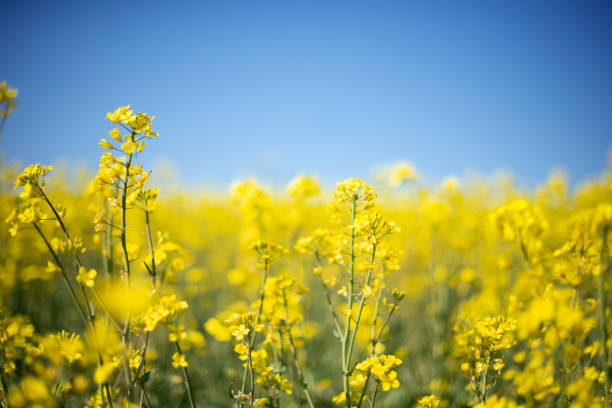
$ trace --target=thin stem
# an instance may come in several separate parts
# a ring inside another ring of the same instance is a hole
[[[107,201],[103,202],[104,218],[105,220],[108,216],[108,221],[107,225],[111,228],[109,230],[105,229],[104,234],[104,238],[103,245],[106,249],[107,254],[104,257],[106,269],[108,276],[112,276],[113,272],[113,235],[113,228],[117,228],[113,223],[114,216],[112,212],[113,211],[109,211]]]
[[[61,217],[45,193],[43,189],[39,186],[38,188],[44,201],[46,202],[52,211],[62,230],[67,241],[67,242],[71,243],[71,240],[68,232],[66,227],[65,226]]]
[[[360,300],[359,310],[355,322],[355,326],[351,336],[348,352],[347,359],[349,367],[350,363],[357,331],[358,327],[366,300],[365,294],[362,294],[361,301]],[[365,285],[369,285],[373,269],[371,266],[368,271],[368,276],[367,274]],[[371,264],[373,264],[375,260],[376,244],[374,244],[372,249],[371,260]]]
[[[269,269],[268,259],[266,258],[264,261],[264,273],[263,273],[261,290],[260,299],[260,304],[258,309],[258,313],[256,317],[256,326],[260,324],[263,308],[265,296],[265,286]],[[250,360],[251,351],[255,343],[257,337],[257,333],[255,330],[252,338],[249,338],[247,346],[248,355]],[[246,385],[246,378],[248,366],[243,370],[243,377],[241,390],[244,394]],[[253,396],[254,390],[254,379],[251,371],[251,396]]]
[[[126,281],[129,286],[130,270],[130,264],[128,256],[126,234],[126,223],[127,201],[127,194],[129,175],[129,169],[131,165],[132,155],[133,154],[129,154],[126,165],[125,180],[123,185],[123,189],[121,199],[121,230],[120,239],[123,253],[124,261],[124,266],[126,274]]]
[[[396,304],[392,304],[392,307],[384,321],[382,326],[375,340],[374,344],[377,344],[380,340],[386,327],[387,326],[390,319],[393,314],[398,308]]]
[[[119,324],[110,313],[108,309],[100,297],[97,293],[97,291],[92,287],[90,289],[97,301],[100,305],[110,320],[120,333],[122,329]]]
[[[375,308],[373,316],[373,321],[371,330],[370,351],[370,358],[376,354],[375,352],[376,346],[378,342],[376,335],[377,320],[380,308],[380,304],[382,300],[382,285],[384,281],[385,269],[384,262],[383,267],[381,275],[381,283],[375,304]],[[371,375],[371,370],[368,370],[365,384],[363,388],[357,408],[360,408],[364,398],[367,392],[367,388]]]
[[[522,236],[520,232],[520,230],[516,231],[521,251],[525,261],[528,268],[531,268],[531,261],[527,248],[525,244]]]
[[[349,344],[349,338],[351,331],[351,318],[353,302],[354,268],[355,270],[355,250],[354,246],[355,242],[355,231],[354,224],[355,220],[357,203],[356,198],[353,198],[351,212],[350,237],[350,262],[348,290],[347,308],[344,335],[342,339],[342,352],[343,384],[346,408],[351,408],[352,403],[350,398],[349,375],[350,356],[349,356],[347,351]]]
[[[146,231],[151,258],[152,286],[152,293],[154,296],[156,292],[156,271],[154,251],[151,235],[150,221],[149,212],[145,210]],[[150,332],[146,332],[145,337],[144,343],[143,347],[141,351],[141,356],[138,368],[137,369],[135,375],[132,380],[132,385],[139,377],[141,372],[144,368],[146,364],[146,354],[150,337]]]
[[[67,229],[61,217],[41,187],[38,185],[38,189],[41,195],[52,211],[58,222],[64,234],[66,240],[70,245],[72,242]],[[34,222],[33,224],[45,242],[52,255],[57,262],[63,272],[64,277],[69,284],[73,298],[78,305],[74,291],[66,273],[61,264],[55,252],[38,226]],[[87,313],[84,321],[89,321],[91,330],[95,333],[94,314],[90,307],[90,303],[84,288],[83,283],[80,286],[84,300]],[[104,387],[106,391],[108,401],[110,408],[113,408],[113,404],[109,386],[107,382],[105,382]],[[74,253],[74,263],[75,273],[77,273],[81,265],[78,254]],[[102,366],[103,360],[99,351],[97,352],[99,362]],[[79,309],[85,317],[85,315],[79,305]]]
[[[129,153],[125,166],[125,180],[123,180],[123,189],[121,197],[121,227],[120,238],[124,261],[126,291],[129,298],[130,280],[131,273],[130,268],[130,263],[127,249],[126,228],[127,194],[129,179],[129,171],[133,155]],[[129,358],[126,356],[123,361],[127,387],[128,387],[128,399],[131,399],[133,392],[133,384],[131,372],[129,365]],[[131,311],[128,306],[127,317],[122,332],[121,330],[122,343],[129,349],[130,326],[131,316]],[[133,139],[134,134],[132,131],[131,138]]]
[[[109,404],[110,408],[113,408],[112,396],[111,395],[110,388],[107,381],[106,383],[105,381],[104,385],[107,401]]]
[[[8,116],[3,116],[1,121],[0,119],[0,136],[2,135],[2,131],[6,122]],[[1,142],[1,138],[0,140]]]
[[[8,388],[4,375],[3,371],[0,368],[0,380],[2,387],[5,403],[6,407],[9,408],[8,397]]]
[[[283,290],[283,300],[285,312],[285,319],[287,332],[291,351],[300,385],[304,391],[307,400],[310,408],[314,408],[313,402],[309,392],[308,387],[304,380],[303,372],[302,371],[297,357],[297,353],[293,338],[291,331],[291,326],[289,322],[288,304],[285,290]],[[282,338],[282,332],[281,334],[281,340]]]
[[[343,331],[341,327],[340,322],[334,307],[329,289],[323,280],[322,276],[318,276],[325,293],[328,306],[337,330],[338,336],[342,337],[344,336]],[[318,263],[318,265],[322,267],[322,262],[319,255],[318,251],[315,251],[315,255]]]
[[[150,337],[150,332],[146,332],[145,337],[144,344],[140,354],[141,356],[140,361],[132,381],[132,384],[136,383],[135,382],[140,376],[141,371],[143,370],[146,365],[146,354]]]
[[[63,278],[66,283],[76,308],[77,308],[86,325],[88,324],[88,319],[85,313],[81,307],[78,300],[75,292],[71,282],[65,270],[56,253],[52,247],[44,234],[38,225],[34,221],[33,224],[34,227],[43,240],[60,270]]]
[[[606,225],[603,229],[601,238],[602,240],[602,245],[600,255],[600,272],[598,278],[598,307],[600,326],[600,339],[602,346],[600,351],[602,367],[604,372],[604,396],[605,406],[609,406],[609,396],[610,370],[608,364],[609,356],[606,356],[606,348],[608,337],[606,321],[606,296],[604,284],[608,267],[608,258],[607,235],[608,229]]]
[[[252,351],[249,347],[248,354],[248,367],[250,382],[250,390],[249,407],[251,408],[253,407],[254,399],[254,390],[255,388],[254,377],[252,359]]]
[[[377,395],[379,387],[379,383],[380,382],[376,381],[376,385],[373,393],[370,405],[371,408],[374,407],[375,402]]]
[[[371,347],[370,356],[373,356],[375,353],[375,349],[376,345],[375,341],[376,337],[376,331],[378,316],[380,308],[380,304],[382,300],[382,290],[384,281],[385,271],[385,267],[383,262],[383,269],[381,274],[381,278],[379,291],[377,295],[373,317],[373,321],[371,331]]]
[[[490,356],[486,358],[485,363],[485,367],[487,367],[481,377],[480,388],[479,399],[480,397],[479,403],[485,403],[487,398],[487,386],[488,374],[489,368],[488,368],[490,361]]]
[[[264,261],[264,272],[262,280],[262,285],[260,297],[260,303],[256,320],[256,324],[260,324],[263,308],[265,296],[265,286],[269,269],[268,259],[266,258]]]
[[[366,380],[359,399],[357,406],[357,408],[360,408],[367,392],[367,389],[371,375],[371,369],[368,369],[366,376]]]
[[[157,274],[156,270],[155,257],[151,234],[150,221],[149,211],[145,210],[145,214],[146,230],[148,243],[150,252],[151,262],[151,266],[152,282],[153,290],[155,293],[156,287],[156,278]]]
[[[190,378],[188,372],[187,367],[182,367],[183,375],[184,375],[185,383],[188,393],[190,404],[192,408],[196,408],[193,395]],[[178,342],[174,342],[177,352],[181,355],[183,354],[180,347]]]
[[[146,399],[146,403],[148,407],[148,408],[152,408],[152,405],[149,399],[148,394],[145,389],[144,384],[139,387],[141,388],[145,401]]]

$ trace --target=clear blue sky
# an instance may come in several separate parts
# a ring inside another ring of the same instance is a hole
[[[511,169],[520,181],[530,185],[544,179],[552,167],[564,167],[574,181],[599,172],[605,167],[607,149],[612,145],[612,4],[608,1],[332,1],[170,1],[76,2],[19,0],[2,2],[0,77],[20,89],[20,105],[5,126],[0,145],[6,159],[50,164],[62,157],[85,162],[93,169],[102,150],[96,144],[112,127],[104,118],[106,112],[124,104],[155,115],[154,127],[161,133],[142,158],[150,166],[159,156],[174,160],[182,178],[189,183],[223,185],[248,174],[281,183],[301,171],[313,172],[330,183],[353,175],[366,176],[375,164],[407,158],[432,180],[474,168],[486,174],[498,168]]]

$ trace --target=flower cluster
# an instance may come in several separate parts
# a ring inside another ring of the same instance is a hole
[[[7,118],[13,111],[17,104],[17,100],[18,90],[7,85],[7,81],[0,81],[0,119]]]
[[[455,325],[455,342],[463,356],[467,357],[461,365],[461,370],[470,377],[470,388],[475,393],[479,401],[484,401],[488,388],[493,377],[499,377],[504,366],[503,359],[501,353],[516,344],[514,332],[517,324],[516,320],[502,316],[480,318],[472,322],[460,322]]]
[[[161,298],[158,303],[154,304],[146,311],[142,317],[144,324],[144,331],[153,331],[159,323],[166,324],[169,324],[172,320],[179,312],[187,309],[188,305],[186,301],[179,301],[176,299],[176,295],[169,295]]]
[[[373,356],[357,364],[355,369],[370,373],[375,376],[381,387],[382,391],[388,391],[392,388],[398,388],[400,384],[397,378],[397,373],[394,369],[402,363],[402,361],[393,355],[382,355],[378,356]]]
[[[261,268],[267,268],[279,259],[283,254],[287,253],[287,250],[281,246],[273,242],[265,241],[257,241],[251,245],[251,249],[258,254],[258,261],[257,265]]]

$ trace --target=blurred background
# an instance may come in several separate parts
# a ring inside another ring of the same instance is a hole
[[[327,185],[351,176],[369,177],[378,166],[398,160],[409,160],[432,182],[451,174],[491,173],[498,169],[510,169],[520,185],[531,187],[545,179],[550,169],[563,167],[575,183],[604,169],[612,130],[612,23],[612,6],[607,1],[564,1],[546,2],[336,1],[332,2],[236,1],[133,2],[4,1],[2,6],[0,78],[20,90],[20,104],[6,125],[0,147],[7,161],[56,163],[63,158],[95,170],[101,150],[97,144],[112,128],[103,116],[122,104],[155,115],[154,127],[161,137],[150,143],[144,164],[153,169],[163,164],[188,187],[205,186],[224,190],[231,181],[252,175],[271,185],[284,185],[301,170],[317,176]]]
[[[301,361],[316,407],[333,407],[332,399],[342,388],[338,343],[324,297],[327,291],[338,315],[344,316],[347,269],[336,263],[351,265],[348,233],[358,225],[345,213],[331,217],[326,208],[334,182],[361,176],[377,189],[377,210],[402,229],[385,238],[374,254],[373,237],[360,232],[357,283],[364,296],[374,270],[378,304],[395,288],[407,291],[401,307],[384,328],[374,302],[368,301],[356,339],[355,361],[384,352],[404,360],[397,372],[402,388],[380,396],[378,407],[468,407],[490,392],[512,407],[604,405],[603,369],[612,358],[605,331],[612,332],[605,294],[612,290],[610,275],[612,216],[612,162],[606,152],[612,144],[612,3],[601,1],[395,1],[41,2],[4,0],[0,6],[0,80],[19,90],[19,104],[3,126],[0,149],[0,334],[20,332],[13,344],[0,339],[0,374],[2,406],[66,406],[99,406],[97,385],[114,378],[113,390],[130,396],[119,369],[110,368],[104,380],[94,379],[101,353],[107,362],[127,358],[119,344],[86,354],[99,335],[89,335],[63,284],[80,282],[85,307],[89,286],[108,330],[111,316],[128,321],[136,297],[143,313],[159,294],[171,294],[190,304],[172,323],[186,326],[183,349],[189,363],[197,406],[228,407],[230,385],[239,390],[242,371],[226,321],[235,312],[256,311],[262,273],[252,243],[271,239],[289,250],[272,267],[270,279],[293,277],[296,349],[290,359],[285,345],[267,345],[276,375],[285,372],[295,391],[279,400],[278,406],[307,406],[294,361]],[[106,185],[119,182],[106,167],[90,185],[103,150],[98,144],[113,127],[104,115],[126,104],[155,116],[152,128],[160,134],[137,160],[154,173],[147,187],[162,187],[150,222],[138,190],[145,175],[127,177],[121,190]],[[183,329],[161,326],[153,333],[142,379],[156,407],[190,405],[169,334]],[[38,175],[13,189],[19,170],[32,163],[55,166],[46,188],[74,238],[88,249],[79,257],[58,223],[36,212]],[[40,344],[54,344],[59,329],[82,334],[75,350],[91,356],[67,365],[56,348],[39,349]],[[508,317],[506,352],[494,344],[484,346],[472,327],[491,327],[492,317],[502,322]],[[306,241],[327,248],[324,258],[297,251]],[[129,350],[138,352],[148,340],[135,330]],[[308,177],[298,178],[284,194],[278,191],[302,171],[316,177],[324,188]],[[124,291],[125,265],[132,265],[133,285]],[[375,332],[379,326],[382,350],[368,350]],[[443,399],[438,406],[417,402],[426,396]],[[484,395],[474,397],[475,371]],[[160,284],[154,279],[148,265],[156,265]],[[58,263],[88,267],[62,270]],[[104,302],[121,310],[106,312]]]

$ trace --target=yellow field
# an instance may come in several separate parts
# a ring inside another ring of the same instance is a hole
[[[251,407],[424,407],[467,406],[490,407],[597,407],[609,404],[612,318],[610,314],[610,250],[612,222],[612,170],[570,192],[562,176],[554,176],[532,193],[517,191],[510,182],[460,184],[452,178],[434,189],[420,185],[411,166],[399,164],[374,187],[356,178],[339,182],[335,192],[323,192],[315,179],[299,175],[284,192],[271,193],[251,179],[234,185],[228,197],[199,196],[189,192],[166,194],[148,183],[150,169],[142,169],[137,162],[157,136],[149,116],[124,107],[108,115],[110,136],[101,142],[100,172],[85,186],[71,185],[50,167],[34,165],[22,171],[2,166],[0,217],[8,221],[0,231],[0,404],[5,407]]]

